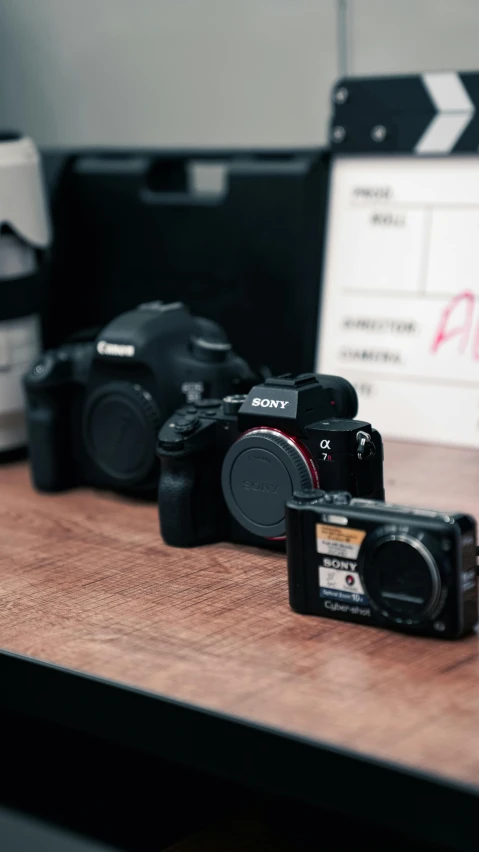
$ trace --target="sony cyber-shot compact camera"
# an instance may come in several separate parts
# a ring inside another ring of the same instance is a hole
[[[212,397],[248,390],[257,379],[246,363],[234,353],[223,330],[212,321],[193,317],[182,303],[151,302],[119,316],[103,329],[95,341],[71,344],[45,353],[31,368],[25,378],[30,455],[34,483],[40,490],[55,491],[83,483],[137,493],[157,493],[158,465],[155,449],[159,427],[182,402],[200,402],[203,396]]]
[[[213,541],[224,540],[274,547],[284,547],[285,525],[285,504],[295,490],[308,488],[345,489],[358,496],[383,499],[383,449],[380,435],[369,423],[353,419],[357,411],[357,395],[350,382],[335,376],[304,374],[270,378],[253,388],[247,396],[237,395],[181,407],[160,430],[158,445],[161,468],[159,491],[160,526],[165,542],[177,546],[191,546]]]
[[[350,493],[313,491],[296,492],[286,507],[287,550],[290,604],[295,611],[379,626],[396,628],[405,632],[449,638],[459,638],[473,629],[477,622],[476,527],[474,519],[468,515],[416,509],[352,497]]]

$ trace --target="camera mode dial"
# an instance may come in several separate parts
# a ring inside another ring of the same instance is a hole
[[[222,485],[224,497],[229,510],[238,523],[248,531],[265,538],[279,538],[285,535],[285,504],[292,496],[294,491],[317,488],[319,483],[315,465],[306,448],[296,439],[276,429],[261,427],[246,431],[229,449],[224,459],[222,470]]]
[[[30,383],[39,384],[64,380],[68,375],[70,367],[69,355],[68,352],[60,349],[56,352],[46,352],[38,359],[30,369],[27,377]]]
[[[149,473],[154,462],[156,439],[160,423],[160,412],[150,393],[138,384],[132,384],[128,382],[112,382],[97,388],[86,400],[83,425],[86,446],[90,456],[99,468],[109,477],[115,480],[122,486],[131,485],[144,479]]]
[[[228,353],[231,351],[232,347],[228,341],[214,340],[201,336],[193,335],[190,339],[190,347],[191,351],[199,360],[211,363],[220,363],[226,360]]]
[[[243,404],[247,398],[245,394],[237,394],[224,397],[222,405],[224,414],[229,415],[236,415]]]
[[[370,434],[364,431],[358,431],[356,438],[357,438],[357,456],[360,461],[374,457],[376,450]]]

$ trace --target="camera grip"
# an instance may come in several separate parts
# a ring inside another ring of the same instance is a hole
[[[63,449],[66,430],[65,425],[62,421],[58,401],[46,394],[36,394],[28,400],[27,421],[29,444],[29,454],[33,481],[36,488],[41,491],[57,491],[66,486],[65,480],[66,468],[66,455]]]
[[[220,519],[223,513],[219,504],[219,486],[215,489],[214,481],[219,482],[219,473],[215,477],[214,466],[214,453],[177,458],[161,456],[161,470],[159,482],[158,499],[161,536],[168,545],[179,547],[188,547],[217,541],[221,536]]]
[[[289,506],[287,502],[285,511],[286,533],[287,567],[289,599],[290,607],[297,613],[308,613],[306,594],[307,582],[307,567],[305,563],[303,527],[303,513],[296,508]]]
[[[161,462],[161,471],[159,480],[158,499],[160,531],[165,542],[169,545],[178,547],[195,545],[192,518],[192,496],[195,478],[194,467],[192,459],[185,459],[179,460],[162,457]]]

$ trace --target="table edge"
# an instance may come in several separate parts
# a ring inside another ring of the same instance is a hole
[[[435,842],[463,850],[476,849],[477,811],[479,788],[447,777],[389,761],[289,731],[175,699],[171,697],[0,649],[0,709],[26,718],[31,717],[96,736],[181,764],[217,774],[274,794],[292,796],[366,821],[370,821]]]

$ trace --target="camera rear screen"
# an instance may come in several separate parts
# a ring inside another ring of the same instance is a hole
[[[460,155],[447,157],[358,155],[354,157],[336,157],[332,165],[320,318],[317,341],[316,370],[343,376],[353,383],[359,396],[359,417],[375,424],[385,437],[479,447],[477,364],[479,328],[479,157]]]

